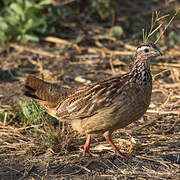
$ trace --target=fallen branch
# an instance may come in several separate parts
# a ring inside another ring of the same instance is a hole
[[[60,44],[72,45],[78,52],[79,53],[81,53],[81,51],[80,47],[76,44],[73,43],[66,40],[55,37],[46,37],[45,40],[46,41],[53,43]]]
[[[158,114],[171,114],[180,115],[180,111],[168,111],[154,110],[147,110],[147,113]]]

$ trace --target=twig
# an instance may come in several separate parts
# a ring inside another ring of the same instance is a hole
[[[153,119],[154,120],[150,120],[143,125],[139,128],[135,130],[136,132],[141,130],[146,127],[153,124],[155,120]]]
[[[28,152],[24,151],[21,151],[13,153],[8,153],[0,154],[0,157],[15,156],[17,156],[24,155]]]
[[[149,32],[148,32],[143,29],[142,30],[143,38],[143,42],[145,42],[146,43],[151,36],[161,28],[163,24],[162,23],[158,25],[154,30],[154,28],[157,22],[168,17],[169,15],[169,14],[162,16],[159,17],[160,11],[154,11],[156,12],[152,12],[151,26]],[[172,17],[168,23],[165,27],[164,29],[154,43],[155,44],[157,43],[164,34],[164,33],[169,26],[172,22],[178,13],[179,12],[179,8]]]
[[[131,170],[131,167],[120,159],[121,158],[117,158],[118,161],[123,164],[128,168]]]
[[[7,112],[5,112],[3,125],[4,127],[6,125],[7,117]]]
[[[110,54],[109,63],[113,74],[116,74],[113,64],[112,59],[112,53]]]
[[[110,50],[106,48],[101,49],[103,48],[91,48],[94,49],[96,51],[97,51],[110,54],[117,55],[127,55],[127,56],[135,54],[133,53],[135,52],[129,51],[116,51],[118,50],[114,51]]]
[[[24,176],[24,174],[22,172],[12,168],[7,166],[4,166],[7,168],[14,171],[19,173],[20,174]]]
[[[85,170],[90,173],[91,171],[91,170],[84,166],[79,165],[75,165]]]
[[[168,111],[154,110],[149,110],[151,109],[147,110],[147,113],[158,114],[169,114],[180,115],[180,111]]]
[[[170,63],[156,63],[156,67],[157,65],[161,66],[172,67],[180,68],[180,64]]]
[[[152,78],[154,81],[156,77],[166,72],[170,71],[171,70],[167,69],[165,70],[164,70],[159,73],[155,74]]]
[[[78,1],[76,0],[64,0],[63,2],[59,2],[59,3],[54,0],[51,0],[53,5],[54,5],[60,8],[61,7],[62,7],[75,1]]]
[[[58,44],[62,44],[71,45],[80,53],[81,53],[81,51],[80,47],[76,44],[73,43],[66,40],[55,37],[46,37],[45,40],[46,41]]]
[[[155,45],[163,35],[166,30],[172,22],[178,13],[180,9],[180,7],[175,13],[168,23],[165,27],[161,34],[160,35],[156,40],[154,43]]]
[[[88,162],[85,166],[77,165],[75,165],[79,167],[82,168],[76,171],[71,173],[68,173],[66,174],[67,173],[63,174],[62,172],[60,173],[65,176],[69,175],[67,176],[72,175],[74,175],[80,173],[83,169],[89,172],[90,170],[90,172],[92,171],[87,168],[93,161],[94,163],[94,160],[92,160]]]
[[[154,159],[151,157],[141,156],[137,155],[136,157],[142,159],[148,160],[160,163],[162,165],[168,168],[170,166],[167,165],[163,162],[159,160],[155,159]]]
[[[162,24],[159,24],[158,27],[157,27],[154,29],[155,26],[158,21],[167,17],[168,16],[170,15],[166,15],[159,17],[160,11],[154,11],[156,12],[152,12],[151,26],[149,32],[144,30],[145,29],[142,29],[143,37],[143,42],[144,42],[146,43],[151,36],[159,29],[161,28]]]
[[[114,167],[119,170],[121,168],[119,167],[114,164],[108,159],[106,160]]]
[[[40,54],[45,57],[49,57],[53,58],[56,57],[60,57],[60,55],[59,54],[45,51],[39,48],[40,49],[32,48],[29,46],[27,47],[25,46],[12,43],[11,42],[11,46],[12,46],[17,50],[21,52],[24,51],[31,52],[35,54]],[[32,72],[32,67],[31,70]]]

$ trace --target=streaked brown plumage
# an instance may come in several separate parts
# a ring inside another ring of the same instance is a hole
[[[88,136],[84,148],[84,156],[86,152],[92,155],[95,155],[89,149],[92,134],[100,134],[104,136],[106,140],[114,149],[118,155],[123,156],[117,147],[115,146],[110,137],[113,131],[125,127],[129,124],[139,119],[146,111],[150,103],[152,88],[152,79],[150,69],[150,60],[154,57],[161,55],[160,52],[154,44],[142,44],[137,49],[134,63],[130,72],[123,75],[116,76],[80,87],[81,88],[67,89],[63,88],[55,84],[45,82],[31,75],[27,77],[25,85],[25,95],[32,98],[45,107],[48,113],[61,121],[65,121],[71,123],[72,127],[80,133],[87,134]]]

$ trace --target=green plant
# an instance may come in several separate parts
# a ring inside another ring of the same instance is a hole
[[[103,20],[107,19],[107,18],[111,17],[113,11],[113,7],[115,2],[115,0],[92,0],[91,3],[90,8],[91,6],[91,10],[93,15],[97,15]]]
[[[46,129],[46,136],[43,137],[45,147],[46,146],[47,147],[54,146],[58,144],[59,144],[58,136],[57,133],[51,131],[51,129],[47,128]]]
[[[20,117],[23,122],[28,125],[36,125],[41,124],[42,120],[41,120],[43,115],[45,114],[45,110],[38,104],[32,100],[28,101],[24,100],[26,99],[20,98],[19,100],[19,104],[21,109],[20,113]]]
[[[113,36],[117,38],[118,39],[120,39],[123,34],[123,28],[120,26],[117,25],[112,28],[112,32]]]
[[[43,0],[39,1],[35,0],[10,0],[12,1],[8,1],[8,3],[4,3],[5,6],[3,8],[0,13],[0,25],[1,23],[0,30],[0,43],[4,42],[5,41],[13,39],[17,40],[30,41],[38,41],[39,39],[37,35],[35,34],[40,33],[44,33],[48,31],[48,26],[46,16],[44,16],[43,12],[48,6],[49,5],[50,7],[51,1],[49,0]]]
[[[8,5],[12,0],[2,0],[2,2],[4,5]]]
[[[39,129],[43,129],[46,133],[47,137],[44,137],[46,140],[49,139],[47,143],[52,144],[57,141],[56,136],[52,130],[50,129],[55,125],[53,124],[57,124],[57,120],[54,118],[48,115],[44,108],[38,103],[32,100],[27,101],[23,98],[20,98],[19,100],[20,110],[19,117],[22,122],[26,125],[32,126],[34,127],[33,131]]]
[[[169,14],[161,16],[160,15],[160,11],[154,11],[156,12],[152,12],[152,17],[150,29],[149,31],[147,30],[142,29],[143,37],[143,42],[148,42],[150,37],[156,33],[157,33],[157,31],[165,24],[159,21],[164,20],[171,15],[169,15]],[[155,45],[158,42],[166,30],[172,22],[179,12],[180,9],[179,9],[173,14],[175,15],[172,15],[169,21],[165,26],[163,29],[163,30],[159,36],[157,38],[154,43]]]
[[[160,29],[163,24],[161,23],[159,23],[159,21],[167,17],[168,16],[170,15],[168,15],[160,16],[160,11],[154,11],[156,12],[152,12],[151,26],[150,27],[149,31],[147,30],[146,32],[143,28],[142,30],[143,36],[143,42],[146,42],[144,43],[148,42],[149,38],[156,32]]]
[[[26,101],[25,99],[21,98],[19,99],[20,111],[20,115],[19,117],[22,122],[26,125],[33,127],[32,132],[32,133],[37,135],[38,133],[38,138],[37,144],[41,145],[42,148],[47,147],[51,147],[58,151],[64,150],[70,145],[71,137],[69,134],[69,131],[71,134],[72,130],[70,131],[67,127],[65,131],[59,126],[55,128],[54,124],[58,125],[58,121],[54,118],[48,115],[43,107],[39,105],[39,104],[32,100]],[[0,113],[0,119],[1,117],[1,111]],[[39,132],[37,133],[34,132]]]
[[[174,31],[170,31],[168,35],[168,38],[171,44],[180,44],[180,38],[179,34],[175,33]]]

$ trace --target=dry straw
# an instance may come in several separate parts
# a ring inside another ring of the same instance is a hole
[[[163,23],[159,23],[161,19],[162,20],[163,20],[170,16],[171,15],[167,14],[162,16],[160,16],[160,11],[154,11],[156,12],[152,12],[151,26],[149,32],[143,28],[142,30],[143,38],[143,42],[146,43],[148,42],[149,38],[163,26]],[[164,29],[157,38],[154,43],[155,45],[158,42],[163,35],[166,30],[172,22],[178,13],[180,9],[178,9],[171,18],[167,24],[166,24]],[[160,25],[157,25],[158,24]]]

